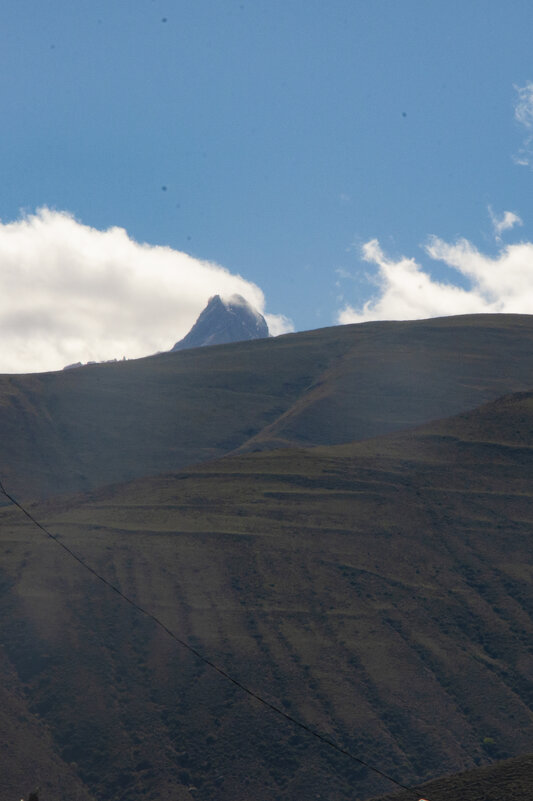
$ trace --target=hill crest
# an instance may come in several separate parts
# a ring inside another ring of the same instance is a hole
[[[533,317],[517,315],[482,315],[400,323],[374,323],[335,327],[265,339],[187,350],[130,361],[82,367],[77,370],[25,376],[0,376],[0,456],[5,480],[22,499],[86,490],[106,484],[179,469],[235,451],[336,444],[368,438],[422,424],[428,420],[456,414],[507,393],[528,389],[533,369]]]

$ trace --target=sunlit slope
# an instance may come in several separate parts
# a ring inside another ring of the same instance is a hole
[[[530,389],[531,383],[533,317],[522,315],[472,315],[418,321],[375,323],[350,326],[351,347],[325,369],[319,379],[284,413],[257,435],[246,447],[284,444],[288,441],[297,444],[334,444],[371,437],[417,425],[430,419],[452,415],[509,392]],[[332,329],[342,335],[342,328]]]
[[[263,452],[225,458],[178,474],[136,481],[60,505],[50,500],[34,510],[60,537],[173,630],[249,686],[404,783],[414,783],[530,750],[533,737],[533,565],[531,559],[533,512],[533,394],[521,393],[421,429],[345,446]],[[298,799],[317,794],[334,800],[360,798],[390,790],[384,782],[274,717],[162,634],[11,511],[2,510],[2,633],[7,657],[33,707],[53,733],[57,754],[75,768],[98,799],[172,798],[172,788],[197,787],[201,799]]]
[[[329,328],[276,338],[160,355],[136,361],[91,366],[59,373],[0,377],[0,474],[13,491],[26,498],[92,488],[145,475],[175,470],[242,448],[248,450],[294,445],[334,444],[383,434],[467,409],[508,392],[528,389],[533,375],[533,317],[513,315],[482,315],[413,322],[384,322]]]

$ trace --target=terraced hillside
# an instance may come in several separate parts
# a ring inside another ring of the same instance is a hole
[[[91,366],[58,373],[0,377],[0,475],[14,492],[26,499],[85,490],[146,475],[179,469],[235,451],[299,445],[336,444],[380,435],[469,409],[506,393],[530,389],[533,372],[533,317],[522,315],[478,315],[426,321],[374,323],[336,327],[276,338],[160,355],[135,361]]]
[[[407,785],[531,750],[533,735],[533,565],[531,561],[533,438],[533,393],[523,392],[417,429],[344,445],[240,454],[192,467],[185,472],[143,479],[61,501],[50,499],[32,509],[61,539],[180,636],[253,689]],[[0,731],[11,732],[10,759],[2,763],[1,779],[12,794],[20,775],[25,741],[34,744],[36,773],[51,759],[65,771],[38,777],[51,797],[68,787],[74,799],[110,799],[294,800],[319,797],[342,801],[390,791],[387,783],[264,709],[177,644],[79,566],[9,507],[0,515],[2,668],[17,704],[0,707]]]

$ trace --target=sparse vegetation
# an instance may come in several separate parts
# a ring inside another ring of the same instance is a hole
[[[68,498],[44,500],[31,511],[108,578],[218,664],[281,707],[408,784],[526,750],[532,734],[531,652],[533,599],[530,532],[533,515],[532,463],[533,395],[524,392],[418,429],[353,443],[236,454],[188,467],[186,472],[154,476]],[[83,801],[173,800],[231,801],[296,801],[311,794],[339,801],[368,796],[389,789],[380,779],[264,710],[173,643],[155,625],[116,598],[22,519],[15,509],[0,509],[0,607],[0,674],[1,798],[21,783],[30,747],[36,783],[42,781],[42,799],[65,797]],[[30,480],[36,494],[57,484],[61,465],[54,464],[51,477],[44,475],[45,443],[62,443],[65,467],[79,450],[85,473],[96,483],[98,434],[91,452],[88,406],[80,402],[80,416],[67,435],[54,428],[74,398],[74,384],[61,396],[55,376],[16,380],[16,390],[33,403],[24,407],[32,422],[23,453],[40,456]],[[354,330],[339,333],[327,366],[330,396],[324,407],[317,387],[283,400],[288,417],[261,431],[263,445],[282,434],[313,442],[321,413],[333,433],[331,398],[368,416],[371,400],[356,404],[354,391],[339,400],[341,387],[348,388],[371,358],[370,339]],[[152,361],[103,366],[92,373],[111,394],[110,408],[102,415],[102,432],[111,431],[112,408],[126,387],[157,373],[176,393],[175,362]],[[309,380],[313,347],[328,353],[330,331],[252,345],[267,349],[247,353],[248,365],[273,360],[283,382],[295,365],[298,341],[306,343],[305,374]],[[495,393],[503,380],[495,366],[474,378],[471,363],[466,398]],[[512,325],[502,317],[496,329],[506,348],[533,325],[519,317]],[[224,349],[217,349],[219,364],[244,392],[247,383]],[[136,459],[131,451],[101,464],[103,480]],[[204,392],[223,378],[207,373],[208,357],[196,376]],[[3,420],[3,454],[14,453],[8,415]],[[471,318],[460,323],[464,342],[476,339]],[[429,340],[451,322],[424,324]],[[270,407],[265,376],[258,414]],[[421,408],[411,398],[400,413],[416,416]],[[293,348],[287,367],[278,364],[284,347]],[[129,426],[139,413],[140,397],[128,411]],[[155,433],[154,467],[164,433]],[[90,370],[76,391],[89,393]],[[367,390],[378,373],[367,371]],[[116,378],[104,370],[131,371]],[[423,402],[436,401],[433,387]],[[419,323],[404,328],[413,337]]]

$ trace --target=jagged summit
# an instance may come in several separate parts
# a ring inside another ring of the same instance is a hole
[[[208,303],[187,335],[175,344],[171,351],[221,344],[269,337],[268,326],[264,317],[247,302],[241,295],[235,294],[224,300],[218,295],[211,297]]]

